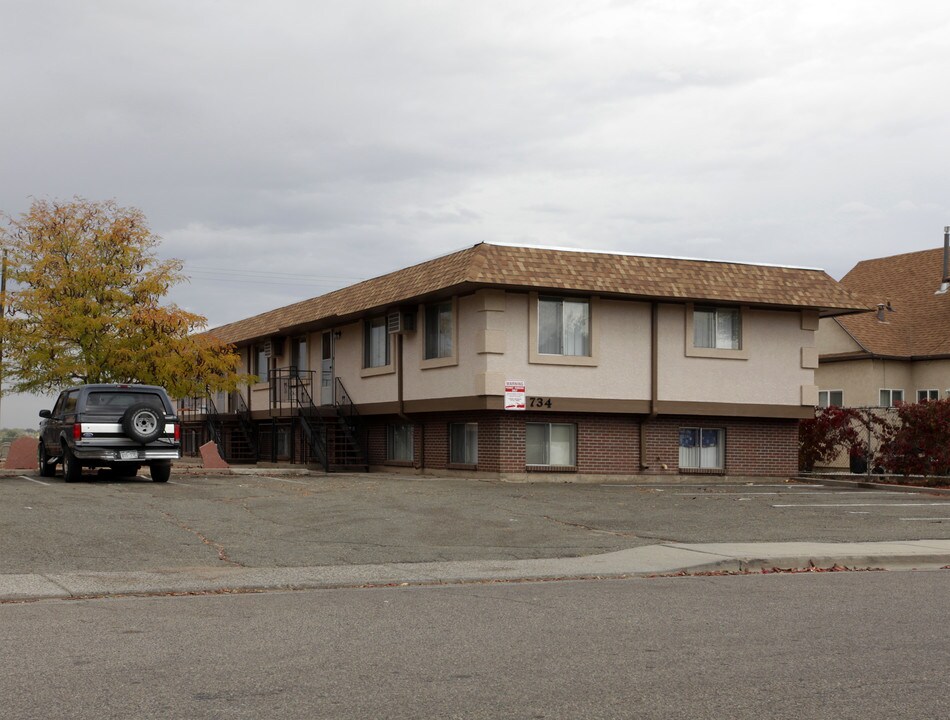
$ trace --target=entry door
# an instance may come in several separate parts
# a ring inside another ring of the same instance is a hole
[[[322,334],[322,355],[320,389],[320,401],[321,405],[330,405],[334,404],[334,386],[333,363],[333,333],[329,331]]]

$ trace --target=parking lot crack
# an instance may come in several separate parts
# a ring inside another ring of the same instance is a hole
[[[595,533],[627,538],[637,538],[638,534],[601,529],[575,522],[563,520],[546,515],[542,516],[546,520],[567,526],[585,530],[591,532]]]
[[[172,514],[162,510],[162,515],[169,521],[173,523],[182,529],[195,535],[201,542],[215,550],[220,560],[225,563],[233,566],[244,567],[243,564],[230,558],[227,553],[226,548],[222,545],[209,538],[199,531],[189,526],[184,522]]]

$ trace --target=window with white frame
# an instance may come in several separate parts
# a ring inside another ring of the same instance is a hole
[[[567,423],[526,423],[526,464],[532,466],[546,466],[573,467],[576,463],[576,425]]]
[[[252,350],[253,366],[252,373],[258,377],[258,382],[269,382],[269,372],[268,374],[269,365],[270,349],[268,345],[259,344],[254,346]]]
[[[679,469],[714,470],[724,470],[724,433],[723,429],[693,427],[691,428],[681,428],[679,434]]]
[[[918,402],[939,400],[939,390],[935,389],[928,389],[924,390],[917,390],[917,400]]]
[[[477,423],[451,423],[449,429],[450,463],[473,465],[477,464],[478,452],[478,428]]]
[[[425,324],[424,359],[446,358],[453,356],[454,328],[453,302],[449,301],[430,304],[425,307]]]
[[[385,367],[390,364],[390,346],[389,335],[385,316],[380,316],[364,321],[364,368],[374,368]]]
[[[818,406],[824,408],[831,406],[838,407],[843,407],[843,390],[820,390],[818,394]]]
[[[538,298],[538,350],[540,354],[572,356],[591,356],[590,331],[591,327],[590,302],[585,299],[546,297]]]
[[[903,389],[880,389],[879,404],[882,407],[887,407],[894,406],[899,402],[903,401]]]
[[[693,314],[693,346],[699,348],[737,350],[741,348],[741,314],[739,308],[701,307],[695,307]]]
[[[414,454],[413,431],[413,426],[409,424],[391,424],[387,426],[387,460],[394,461],[403,461],[408,462],[413,460]]]
[[[305,335],[293,339],[291,347],[291,364],[298,377],[309,370],[308,345],[308,339]]]

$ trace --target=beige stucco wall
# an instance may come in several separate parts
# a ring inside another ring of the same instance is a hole
[[[552,356],[543,356],[549,362],[532,362],[532,348],[537,341],[529,329],[529,310],[534,296],[525,292],[482,291],[457,298],[456,361],[437,367],[423,367],[424,319],[421,305],[417,310],[417,330],[403,335],[403,399],[407,401],[503,394],[505,379],[524,379],[528,396],[617,400],[649,400],[651,391],[651,303],[600,298],[592,299],[592,359],[584,358],[577,364],[549,364]],[[814,385],[814,371],[803,367],[803,348],[814,348],[816,332],[803,329],[802,312],[745,310],[743,316],[743,349],[748,351],[744,360],[686,356],[686,304],[659,305],[658,350],[659,400],[712,403],[801,406],[804,388]],[[341,379],[354,401],[360,404],[398,401],[398,371],[370,375],[362,370],[363,330],[359,321],[336,328],[334,374]],[[314,397],[319,398],[321,331],[310,334],[308,359],[315,378]],[[397,345],[391,336],[393,367],[398,368]],[[263,392],[255,392],[255,408],[266,399]],[[282,367],[290,363],[289,348],[279,362]]]
[[[816,335],[816,344],[821,355],[847,353],[862,351],[861,347],[838,323],[834,318],[822,318],[819,322],[819,329]]]
[[[923,389],[938,389],[942,398],[948,397],[946,391],[950,386],[950,360],[916,361],[872,359],[862,359],[843,362],[822,362],[816,374],[816,380],[821,390],[843,390],[843,404],[854,407],[875,406],[879,404],[880,389],[903,389],[905,402],[917,401],[917,391]]]
[[[479,304],[475,295],[471,294],[457,298],[457,329],[453,364],[437,367],[423,367],[425,335],[424,330],[424,306],[420,305],[417,312],[417,331],[404,335],[403,345],[404,373],[404,401],[478,395],[476,377],[485,370],[484,356],[476,353],[477,332],[485,326],[484,313],[478,310]]]
[[[950,358],[941,360],[917,361],[912,364],[912,386],[913,397],[908,399],[916,400],[917,390],[934,389],[939,390],[941,400],[950,396]]]
[[[802,314],[798,312],[747,310],[743,315],[742,348],[748,351],[748,359],[727,359],[686,356],[686,305],[666,304],[660,306],[659,345],[659,400],[750,404],[801,405],[801,386],[814,384],[814,370],[801,367],[802,348],[815,346],[815,331],[802,329]]]
[[[816,373],[816,383],[820,390],[843,390],[843,405],[853,407],[878,406],[881,389],[903,389],[905,401],[916,401],[916,390],[912,381],[912,363],[907,361],[872,359],[863,359],[841,362],[822,362]]]
[[[529,361],[529,346],[538,340],[530,336],[528,328],[528,312],[530,297],[529,293],[506,293],[504,313],[492,313],[492,319],[505,334],[507,341],[504,354],[485,354],[485,369],[497,395],[503,394],[505,379],[524,380],[527,393],[532,396],[630,400],[647,400],[650,394],[650,304],[601,299],[593,306],[594,349],[597,359],[596,366],[536,364]]]
[[[356,322],[336,328],[340,333],[340,338],[335,341],[334,350],[334,376],[340,378],[354,402],[359,404],[366,403],[393,402],[398,400],[398,380],[396,372],[392,372],[366,377],[362,377],[363,337],[362,323]],[[394,336],[390,336],[391,347],[390,351],[394,369],[396,365],[396,351]]]

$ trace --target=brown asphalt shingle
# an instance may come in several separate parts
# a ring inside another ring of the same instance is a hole
[[[893,357],[930,357],[950,354],[950,294],[934,295],[941,282],[943,271],[943,248],[938,248],[859,262],[840,282],[870,305],[890,302],[893,311],[884,311],[884,322],[878,321],[876,312],[837,318],[842,327],[866,350],[872,354]]]
[[[731,263],[499,245],[481,244],[323,295],[213,329],[209,333],[226,342],[235,343],[261,338],[309,324],[330,326],[335,319],[412,302],[432,294],[458,287],[500,286],[515,289],[554,290],[649,299],[719,302],[792,308],[817,308],[827,315],[865,310],[869,307],[820,270]]]

